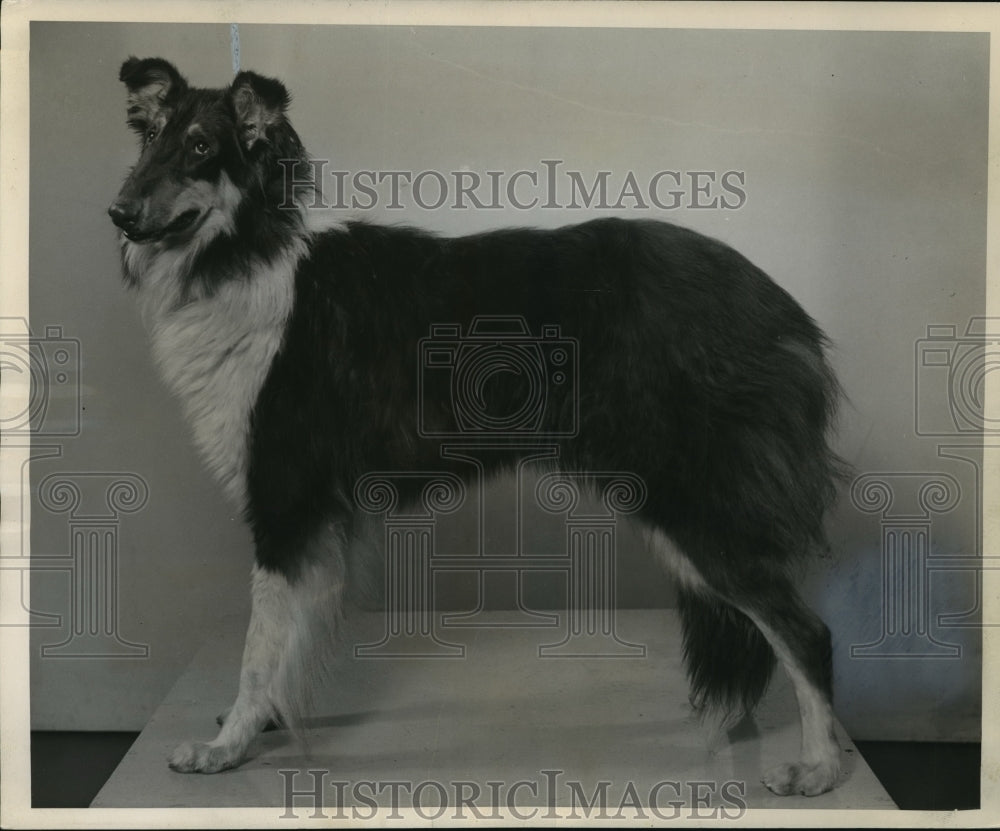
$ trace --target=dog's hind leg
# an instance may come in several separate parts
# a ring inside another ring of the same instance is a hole
[[[791,581],[780,568],[771,567],[766,561],[758,561],[754,573],[744,568],[741,574],[711,581],[716,594],[753,622],[766,639],[791,679],[799,708],[802,734],[800,760],[781,764],[765,772],[761,781],[773,792],[780,795],[802,794],[810,796],[823,793],[835,787],[840,771],[840,749],[835,736],[832,700],[832,649],[829,629],[800,599]]]
[[[306,704],[306,696],[315,660],[315,643],[330,643],[343,587],[343,558],[336,552],[304,564],[299,573],[291,579],[279,572],[256,566],[253,573],[251,618],[246,638],[237,699],[226,715],[219,734],[210,742],[185,742],[176,748],[169,760],[170,768],[180,772],[213,773],[237,766],[243,761],[252,740],[274,719],[292,726],[296,725]]]
[[[802,725],[801,757],[797,762],[781,764],[765,772],[762,781],[772,791],[780,795],[801,794],[816,795],[831,789],[839,778],[840,750],[835,737],[832,703],[832,651],[829,631],[823,622],[804,605],[781,567],[770,561],[726,557],[724,567],[700,569],[659,531],[651,535],[653,550],[678,580],[684,639],[684,656],[695,706],[720,709],[733,716],[749,714],[765,691],[776,654],[793,683]]]
[[[701,713],[720,712],[723,717],[720,726],[730,726],[750,715],[767,688],[775,663],[774,650],[754,622],[711,589],[685,554],[662,532],[653,529],[647,536],[652,552],[677,582],[679,612],[682,624],[684,661],[690,684],[690,704]]]
[[[840,749],[835,734],[832,701],[832,650],[830,634],[825,624],[802,603],[788,582],[785,586],[775,586],[770,605],[750,603],[743,608],[744,613],[755,623],[771,645],[792,681],[800,712],[802,732],[801,755],[798,762],[781,764],[765,772],[762,780],[767,788],[779,795],[802,794],[809,796],[821,794],[835,786],[840,772]]]

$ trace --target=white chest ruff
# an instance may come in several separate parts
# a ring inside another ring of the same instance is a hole
[[[186,265],[181,256],[171,260],[167,251],[151,261],[140,286],[141,304],[151,336],[154,357],[168,385],[180,398],[198,448],[213,475],[219,480],[228,496],[241,508],[245,505],[251,413],[280,345],[293,307],[295,266],[307,247],[301,240],[268,265],[257,266],[246,278],[225,282],[213,295],[181,301],[178,277]]]

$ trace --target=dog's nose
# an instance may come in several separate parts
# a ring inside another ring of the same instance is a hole
[[[128,230],[134,227],[138,218],[139,212],[139,203],[128,201],[117,200],[108,207],[108,213],[115,225],[124,230]]]

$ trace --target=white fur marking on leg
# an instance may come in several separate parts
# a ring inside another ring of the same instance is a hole
[[[690,589],[707,590],[705,582],[693,564],[663,532],[655,528],[644,527],[643,532],[649,546],[663,566],[684,586]]]
[[[827,696],[809,680],[784,640],[753,613],[745,612],[761,630],[785,668],[792,682],[799,707],[802,731],[801,758],[799,764],[782,764],[765,773],[763,781],[768,788],[779,795],[794,794],[817,795],[831,789],[836,783],[840,769],[840,749],[835,736],[834,715]]]
[[[278,669],[282,654],[291,635],[291,589],[284,576],[255,567],[252,579],[252,611],[244,648],[238,696],[228,714],[216,739],[209,743],[186,743],[175,749],[169,765],[177,771],[210,773],[239,765],[250,743],[276,711],[268,692]]]
[[[321,543],[310,550],[310,554],[320,556],[303,566],[302,574],[291,583],[281,574],[254,567],[252,583],[252,611],[243,656],[238,695],[216,738],[208,743],[187,742],[177,747],[170,759],[170,766],[177,771],[211,773],[237,766],[243,761],[252,739],[275,717],[293,727],[299,724],[318,660],[316,645],[331,646],[343,583],[342,541],[338,530],[330,528]]]

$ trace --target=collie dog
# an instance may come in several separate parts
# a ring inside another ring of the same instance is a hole
[[[677,576],[685,661],[695,707],[748,714],[765,691],[777,656],[793,682],[802,721],[801,757],[768,770],[762,780],[775,794],[821,794],[836,785],[841,767],[832,708],[831,640],[828,628],[799,600],[792,566],[824,545],[824,518],[842,471],[827,439],[840,390],[826,358],[824,334],[793,298],[748,260],[722,243],[668,223],[605,218],[555,230],[509,229],[449,239],[407,228],[325,220],[330,212],[311,210],[321,184],[287,115],[289,95],[280,81],[244,71],[223,89],[193,88],[166,60],[131,58],[119,70],[127,91],[127,123],[141,138],[140,156],[108,212],[120,232],[124,280],[138,295],[159,369],[181,402],[206,465],[247,519],[255,541],[251,616],[236,699],[214,741],[182,743],[168,761],[176,771],[212,773],[241,764],[255,735],[270,722],[297,724],[304,690],[365,549],[356,485],[370,471],[443,471],[468,478],[471,466],[442,453],[442,437],[463,431],[453,372],[420,373],[420,345],[444,324],[468,333],[483,319],[518,320],[538,342],[553,331],[578,348],[572,383],[550,383],[533,406],[530,436],[549,438],[558,451],[557,469],[576,472],[628,471],[641,479],[647,497],[636,515],[656,557]],[[488,425],[509,426],[526,392],[524,374],[499,370],[472,391]],[[499,472],[517,462],[518,431],[499,429],[489,456]]]

